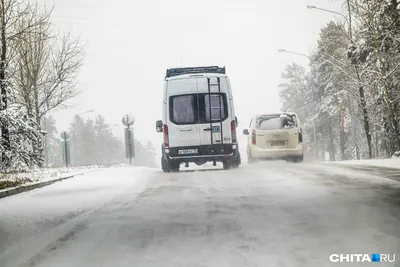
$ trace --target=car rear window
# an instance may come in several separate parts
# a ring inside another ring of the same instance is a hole
[[[256,129],[263,130],[273,130],[288,129],[292,128],[297,127],[297,125],[293,117],[283,114],[275,114],[273,115],[267,115],[259,116],[256,121]]]
[[[278,115],[278,117],[270,117],[264,116],[266,117],[259,117],[256,122],[256,129],[261,130],[279,130],[283,128],[282,125],[281,119]]]

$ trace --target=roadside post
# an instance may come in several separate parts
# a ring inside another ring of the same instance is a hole
[[[125,131],[125,150],[126,158],[128,158],[131,165],[132,165],[132,158],[135,158],[134,139],[134,130],[133,125],[135,121],[135,120],[134,116],[130,114],[127,114],[123,116],[122,121],[123,125],[126,126]]]
[[[69,140],[69,136],[67,132],[63,131],[60,135],[62,139],[62,149],[63,161],[66,167],[68,167],[70,164],[70,155]]]

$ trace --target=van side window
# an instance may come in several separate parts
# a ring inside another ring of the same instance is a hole
[[[179,124],[193,124],[197,123],[197,114],[196,95],[194,94],[192,95],[186,95],[172,96],[170,99],[170,119],[172,123]]]

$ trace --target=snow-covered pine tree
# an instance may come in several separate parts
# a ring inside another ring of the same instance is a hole
[[[1,162],[0,168],[3,171],[12,171],[25,170],[32,167],[39,166],[43,163],[42,150],[42,137],[43,133],[40,131],[40,127],[36,122],[34,117],[28,115],[27,111],[23,107],[19,107],[15,105],[9,105],[7,109],[0,112],[0,123],[8,125],[10,137],[9,148],[5,147],[3,141],[0,142],[0,153],[6,153],[7,162]]]

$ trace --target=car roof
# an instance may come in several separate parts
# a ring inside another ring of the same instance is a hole
[[[280,111],[278,112],[274,112],[259,114],[254,117],[258,117],[272,115],[284,114],[295,115],[297,116],[297,114],[293,112],[284,112]]]

